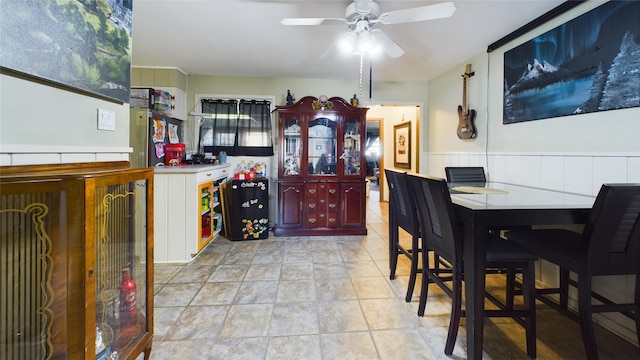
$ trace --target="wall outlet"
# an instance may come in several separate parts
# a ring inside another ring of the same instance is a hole
[[[98,124],[97,125],[98,130],[115,131],[115,112],[103,109],[98,109],[97,120]]]

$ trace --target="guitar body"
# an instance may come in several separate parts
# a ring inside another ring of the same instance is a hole
[[[457,134],[460,139],[470,139],[475,138],[476,134],[475,119],[476,115],[476,111],[472,109],[465,113],[463,107],[459,104],[458,109],[459,120],[457,130]]]

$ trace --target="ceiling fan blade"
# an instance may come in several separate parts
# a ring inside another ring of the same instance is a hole
[[[347,21],[343,18],[285,18],[280,21],[282,25],[292,26],[307,26],[324,25],[343,24]]]
[[[456,8],[453,2],[445,2],[437,4],[388,12],[380,15],[380,17],[375,21],[384,24],[395,24],[415,22],[436,19],[444,18],[452,16],[456,9]]]
[[[371,35],[373,38],[374,42],[381,45],[384,52],[392,58],[397,58],[401,56],[405,53],[403,49],[386,35],[386,34],[379,29],[375,29],[371,31]]]
[[[330,48],[321,56],[321,59],[331,59],[335,57],[338,52],[338,46],[337,42],[333,44],[332,44]]]

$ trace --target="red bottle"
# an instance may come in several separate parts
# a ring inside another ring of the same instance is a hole
[[[130,268],[125,268],[122,272],[122,282],[119,288],[120,294],[121,326],[130,326],[135,324],[136,320],[137,305],[136,292],[136,285],[131,279]]]

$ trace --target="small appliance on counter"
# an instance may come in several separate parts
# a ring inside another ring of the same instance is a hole
[[[164,147],[165,154],[164,161],[165,165],[169,165],[176,166],[182,165],[185,152],[185,144],[165,144]]]
[[[201,164],[215,164],[217,159],[213,158],[209,158],[204,154],[193,154],[188,158],[183,159],[183,163],[192,165]]]

